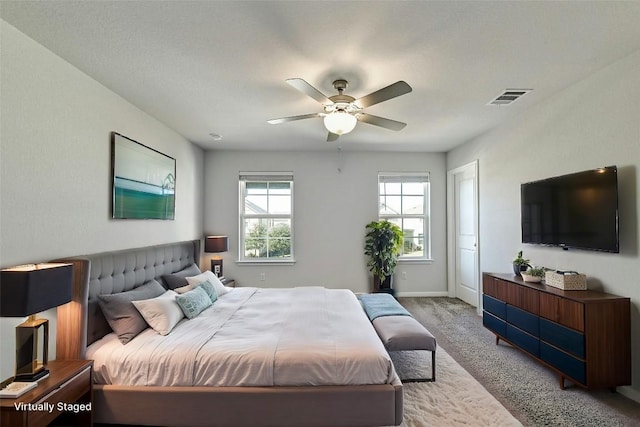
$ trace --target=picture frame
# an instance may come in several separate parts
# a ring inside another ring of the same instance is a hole
[[[111,145],[111,188],[111,215],[113,219],[146,219],[175,220],[175,214],[176,160],[171,157],[116,132],[112,132]]]

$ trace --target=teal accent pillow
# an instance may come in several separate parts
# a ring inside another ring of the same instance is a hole
[[[183,294],[176,296],[176,301],[187,318],[192,319],[199,315],[203,310],[212,305],[212,302],[206,291],[201,287],[196,287],[196,288]]]
[[[212,303],[216,301],[218,296],[214,286],[210,281],[205,281],[200,283],[195,287],[200,287],[204,289],[211,300]]]

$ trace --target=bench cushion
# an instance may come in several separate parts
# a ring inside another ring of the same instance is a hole
[[[415,319],[409,316],[385,316],[374,319],[372,323],[385,347],[390,351],[423,350],[436,351],[436,339],[428,330]]]

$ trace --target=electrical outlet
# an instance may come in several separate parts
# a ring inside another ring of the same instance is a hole
[[[401,274],[401,278],[402,280],[406,280],[407,279],[407,275],[406,271],[402,271]]]
[[[266,280],[266,276],[264,272],[261,272],[260,275],[260,281],[264,281]]]

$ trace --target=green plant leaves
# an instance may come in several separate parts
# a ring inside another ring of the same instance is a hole
[[[397,263],[403,240],[403,233],[399,226],[386,220],[373,221],[366,225],[367,232],[365,236],[365,253],[369,258],[367,264],[370,271],[382,281],[387,277],[392,275]]]

